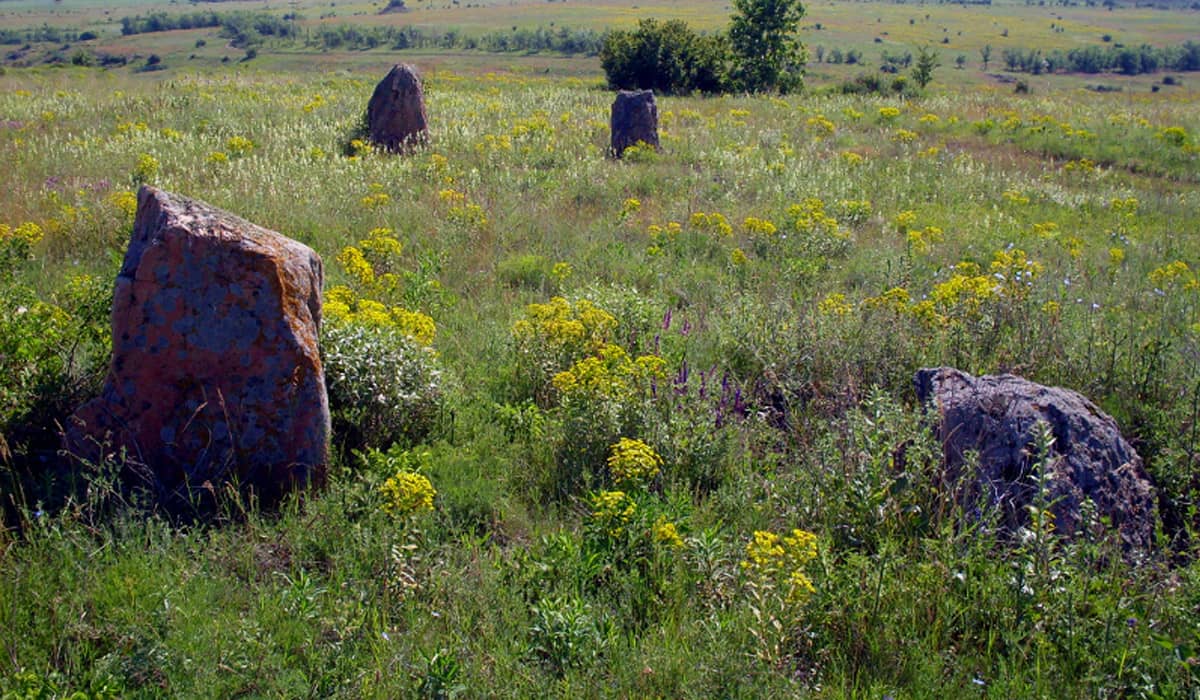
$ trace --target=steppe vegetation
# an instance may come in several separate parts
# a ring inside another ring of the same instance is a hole
[[[285,70],[306,54],[267,43],[251,62],[206,27],[150,72],[82,66],[7,68],[0,78],[0,466],[5,528],[0,534],[0,686],[3,697],[311,696],[434,697],[1194,697],[1200,694],[1200,481],[1200,111],[1192,74],[1107,78],[1123,92],[1087,92],[1077,76],[1038,76],[1029,95],[974,70],[955,71],[947,54],[925,90],[853,95],[818,75],[800,95],[659,98],[663,152],[635,149],[619,162],[605,157],[611,96],[594,57],[577,78],[513,70],[450,69],[454,56],[432,56],[425,71],[432,144],[407,157],[381,154],[353,137],[374,83],[403,52],[308,56],[355,69],[323,74]],[[107,359],[108,300],[142,182],[204,200],[311,245],[327,262],[324,345],[338,456],[328,487],[267,512],[229,488],[215,511],[164,512],[115,479],[116,463],[58,469],[56,423],[96,389]],[[1143,457],[1158,490],[1162,526],[1155,552],[1126,558],[1100,521],[1073,542],[1060,540],[1040,509],[1016,538],[998,533],[988,512],[963,512],[943,483],[939,446],[910,386],[915,369],[943,363],[978,374],[1006,371],[1083,392],[1116,418]],[[894,35],[924,22],[916,5],[853,4],[895,18]],[[130,54],[144,35],[101,39]],[[989,11],[1024,18],[1038,10],[1002,5]],[[810,6],[804,23],[832,21]]]

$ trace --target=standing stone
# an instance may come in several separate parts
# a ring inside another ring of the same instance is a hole
[[[370,141],[391,152],[406,151],[428,141],[429,136],[422,84],[419,75],[414,67],[404,64],[396,64],[376,87],[367,107],[367,118]]]
[[[658,116],[654,93],[650,90],[639,91],[619,91],[611,109],[610,125],[611,133],[611,155],[619,159],[627,148],[641,142],[659,150],[658,123]]]
[[[146,186],[140,189],[132,238],[115,285],[112,314],[113,350],[111,365],[101,396],[77,410],[66,431],[65,446],[69,454],[91,460],[125,450],[128,468],[167,504],[234,482],[272,503],[293,487],[323,484],[327,466],[330,418],[318,343],[323,273],[320,257],[305,245],[200,202]]]
[[[1042,386],[1011,374],[975,377],[950,367],[919,369],[914,380],[920,401],[934,404],[940,419],[939,431],[949,478],[957,483],[963,507],[989,506],[1001,509],[1003,527],[1011,531],[1028,524],[1028,506],[1036,502],[1039,459],[1035,443],[1040,424],[1048,425],[1054,439],[1049,456],[1040,459],[1041,468],[1049,470],[1048,491],[1043,502],[1051,502],[1056,532],[1070,537],[1081,528],[1081,506],[1086,498],[1095,503],[1097,514],[1106,517],[1118,531],[1124,551],[1145,550],[1152,547],[1157,516],[1155,491],[1145,472],[1141,458],[1119,432],[1115,421],[1082,395],[1067,389]],[[974,461],[979,464],[972,474],[962,473]]]

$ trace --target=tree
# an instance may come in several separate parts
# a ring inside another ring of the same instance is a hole
[[[736,87],[751,92],[790,91],[801,87],[803,67],[805,61],[804,48],[796,36],[799,23],[804,14],[804,7],[799,0],[733,0],[735,11],[729,30],[729,38],[735,66],[734,75]]]
[[[980,49],[980,53],[983,64],[983,70],[987,71],[992,51],[992,48],[989,43]]]
[[[728,61],[728,53],[723,37],[703,36],[696,33],[682,20],[661,21],[644,18],[635,30],[618,30],[610,32],[604,38],[600,51],[601,64],[610,87],[618,89],[651,89],[659,93],[720,92],[724,87],[725,65]]]
[[[927,47],[919,47],[915,64],[912,70],[912,78],[922,90],[931,82],[934,70],[940,65],[940,60],[937,53]]]

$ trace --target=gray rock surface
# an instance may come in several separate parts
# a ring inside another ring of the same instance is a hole
[[[1098,514],[1109,519],[1118,532],[1125,552],[1151,548],[1157,520],[1156,493],[1135,450],[1121,435],[1114,420],[1082,395],[1067,389],[1042,386],[1013,375],[972,376],[951,367],[920,369],[914,378],[919,399],[938,411],[940,436],[949,477],[958,490],[963,507],[990,506],[1000,508],[1004,527],[1013,530],[1028,524],[1028,506],[1035,502],[1038,464],[1049,470],[1047,501],[1051,501],[1056,532],[1070,537],[1081,528],[1081,506],[1087,498],[1094,502]],[[1040,422],[1048,425],[1054,437],[1049,459],[1039,460],[1036,445]],[[977,453],[978,468],[967,474],[968,453]]]
[[[619,91],[612,106],[610,119],[611,139],[611,155],[619,159],[627,148],[641,142],[658,149],[660,145],[658,133],[658,114],[654,94],[650,89],[638,91]]]

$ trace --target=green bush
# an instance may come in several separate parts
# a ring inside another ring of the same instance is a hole
[[[375,326],[349,321],[326,323],[322,330],[322,350],[335,444],[348,449],[387,447],[394,443],[415,443],[425,438],[436,424],[444,399],[444,376],[435,352],[394,328]]]
[[[635,30],[616,30],[606,35],[600,52],[601,64],[610,87],[614,89],[651,89],[659,93],[721,92],[726,86],[725,77],[728,51],[724,38],[697,34],[682,20],[659,21],[654,19],[643,19]]]

